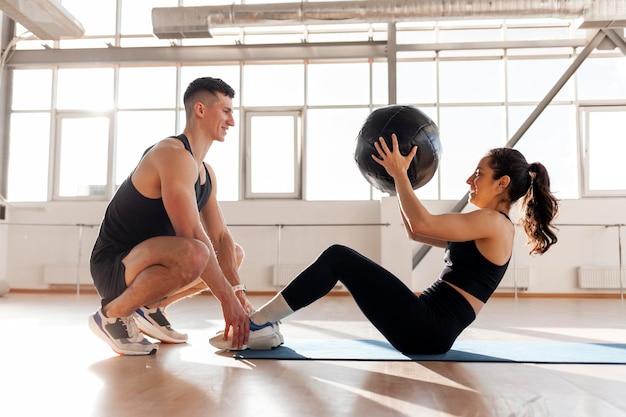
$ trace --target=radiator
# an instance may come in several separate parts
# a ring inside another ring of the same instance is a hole
[[[507,289],[528,290],[530,282],[530,270],[528,266],[517,266],[515,267],[509,267],[506,272],[503,278],[498,287],[498,289]]]
[[[282,264],[278,266],[274,264],[273,271],[273,277],[272,284],[277,287],[284,287],[288,283],[307,267],[309,265],[297,264]],[[335,290],[343,288],[342,283],[338,283],[334,288]]]
[[[578,268],[578,284],[581,289],[620,289],[620,278],[619,267],[615,266],[582,266]],[[621,279],[624,286],[626,286],[626,268],[622,268],[621,273]]]
[[[43,274],[45,283],[51,285],[76,285],[78,275],[78,282],[82,285],[92,285],[93,283],[88,265],[64,264],[53,264],[51,265],[44,265]]]

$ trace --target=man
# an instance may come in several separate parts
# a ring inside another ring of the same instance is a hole
[[[173,330],[164,309],[173,302],[209,289],[220,302],[225,323],[224,333],[233,335],[233,346],[246,349],[250,333],[249,315],[254,309],[247,299],[238,271],[244,252],[234,241],[227,227],[216,197],[216,183],[214,171],[203,161],[213,142],[224,141],[229,127],[234,126],[232,99],[235,93],[231,87],[220,79],[205,77],[194,80],[183,95],[187,121],[182,135],[163,139],[147,150],[135,169],[121,185],[107,208],[91,257],[91,272],[101,300],[101,308],[88,318],[90,329],[117,353],[128,355],[154,354],[159,347],[143,336],[141,332],[166,343],[185,343],[188,336]],[[281,338],[277,325],[252,326],[258,338],[275,343]]]

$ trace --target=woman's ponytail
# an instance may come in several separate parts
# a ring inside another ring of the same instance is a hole
[[[531,248],[531,253],[542,254],[546,252],[551,246],[557,242],[556,229],[551,223],[558,213],[558,201],[550,190],[550,181],[546,168],[540,163],[536,162],[529,165],[530,186],[527,192],[522,199],[522,214],[521,223],[528,237]]]

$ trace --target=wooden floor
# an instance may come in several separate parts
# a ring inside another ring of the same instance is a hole
[[[222,326],[220,306],[211,295],[195,297],[172,306],[168,312],[176,328],[190,333],[189,344],[163,345],[156,355],[144,357],[119,357],[87,329],[87,316],[99,306],[95,294],[33,294],[12,292],[0,298],[0,417],[61,416],[65,417],[216,416],[228,417],[303,416],[327,417],[344,416],[568,416],[626,416],[626,365],[549,365],[489,363],[320,361],[240,361],[216,352],[206,341]],[[474,324],[460,336],[464,339],[497,340],[592,341],[626,343],[626,304],[618,299],[531,299],[495,298],[490,301]],[[288,344],[289,338],[380,338],[379,334],[366,322],[349,297],[331,296],[286,319],[281,328]],[[258,307],[268,296],[254,296],[250,299]]]

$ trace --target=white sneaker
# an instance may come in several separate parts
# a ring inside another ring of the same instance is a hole
[[[209,341],[211,345],[219,349],[232,351],[249,349],[254,350],[270,350],[283,344],[284,340],[283,336],[280,332],[278,323],[266,323],[262,325],[258,325],[250,320],[250,333],[248,343],[240,349],[232,347],[232,332],[230,332],[226,341],[223,336],[223,331],[218,332],[216,336],[212,337]]]
[[[117,353],[121,355],[148,355],[156,353],[158,349],[158,345],[152,343],[142,336],[132,317],[116,318],[107,318],[100,309],[89,317],[89,327],[94,333],[108,344]]]
[[[144,306],[137,309],[133,315],[136,323],[142,333],[166,343],[184,343],[189,339],[187,334],[180,333],[173,329],[169,321],[162,310],[159,308],[150,309]]]

